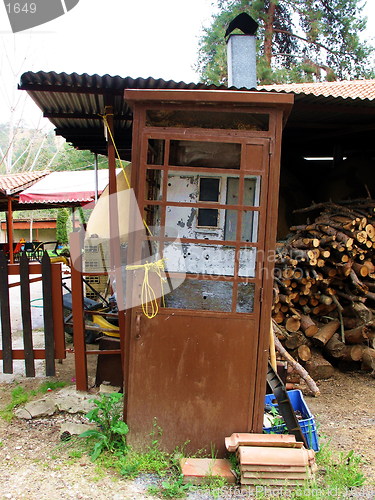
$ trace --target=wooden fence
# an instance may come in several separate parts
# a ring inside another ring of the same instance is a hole
[[[45,359],[45,376],[55,376],[55,359],[66,359],[65,343],[63,308],[62,304],[61,263],[52,263],[46,251],[40,263],[31,262],[24,252],[17,264],[9,264],[4,252],[0,252],[0,302],[1,324],[2,348],[0,354],[2,361],[3,373],[13,374],[13,360],[25,360],[25,377],[35,377],[35,359]],[[30,283],[42,281],[44,332],[44,348],[34,348],[31,311]],[[23,335],[23,349],[13,349],[9,288],[20,286],[21,312]],[[19,283],[9,283],[9,276],[19,276]]]

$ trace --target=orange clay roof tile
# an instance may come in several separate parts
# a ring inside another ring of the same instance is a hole
[[[308,83],[276,84],[263,86],[259,86],[258,89],[271,90],[277,91],[292,92],[296,94],[311,94],[316,96],[348,98],[353,99],[363,99],[375,100],[375,80],[353,80],[351,81],[340,81],[330,82]]]

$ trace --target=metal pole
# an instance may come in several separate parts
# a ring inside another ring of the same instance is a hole
[[[96,152],[95,155],[95,163],[94,161],[95,167],[95,204],[97,203],[98,199],[98,156]]]

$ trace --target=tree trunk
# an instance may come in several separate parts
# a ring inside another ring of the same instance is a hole
[[[304,333],[307,337],[311,337],[315,335],[318,332],[319,328],[311,318],[310,316],[306,315],[302,315],[301,318],[301,328]]]
[[[368,348],[364,348],[362,355],[362,369],[363,369],[367,371],[372,371],[372,374],[374,377],[375,373],[375,349],[374,349],[367,347]]]
[[[314,396],[320,396],[320,391],[312,378],[302,366],[287,352],[278,339],[275,334],[275,345],[276,349],[293,367],[296,372],[300,374],[305,381],[307,385],[312,392]],[[274,329],[276,324],[273,323]]]
[[[334,358],[347,361],[360,361],[362,357],[363,353],[363,346],[357,344],[355,345],[347,345],[343,343],[340,339],[338,334],[334,334],[325,347],[327,353]]]
[[[299,347],[295,349],[292,353],[293,357],[300,360],[304,362],[306,362],[310,360],[312,356],[311,349],[306,345],[300,345]]]
[[[335,320],[328,323],[319,329],[318,333],[314,335],[313,339],[314,343],[320,346],[324,346],[331,338],[340,326],[340,322],[336,320]]]
[[[272,57],[272,49],[273,31],[273,27],[275,15],[276,5],[275,0],[271,0],[269,6],[267,13],[267,18],[265,22],[265,32],[264,51],[264,55],[268,66],[271,67]]]
[[[367,326],[365,325],[361,325],[349,330],[345,330],[345,341],[350,344],[358,344],[366,342],[369,338],[367,334],[369,330]]]
[[[319,351],[313,350],[311,360],[307,361],[305,366],[307,371],[314,380],[328,379],[333,376],[334,370],[333,366],[325,359]]]

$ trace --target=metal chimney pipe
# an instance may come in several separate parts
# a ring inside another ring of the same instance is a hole
[[[256,71],[256,31],[258,27],[258,23],[250,16],[246,13],[242,12],[232,20],[229,24],[225,34],[227,41],[228,80],[228,86],[234,86],[238,88],[244,87],[249,89],[256,88],[257,84]],[[244,34],[231,34],[236,30],[240,30]]]
[[[241,88],[244,87],[250,89],[257,87],[256,66],[256,37],[252,35],[243,35],[230,35],[227,44],[228,78],[228,85],[229,87],[233,86],[237,88]]]

